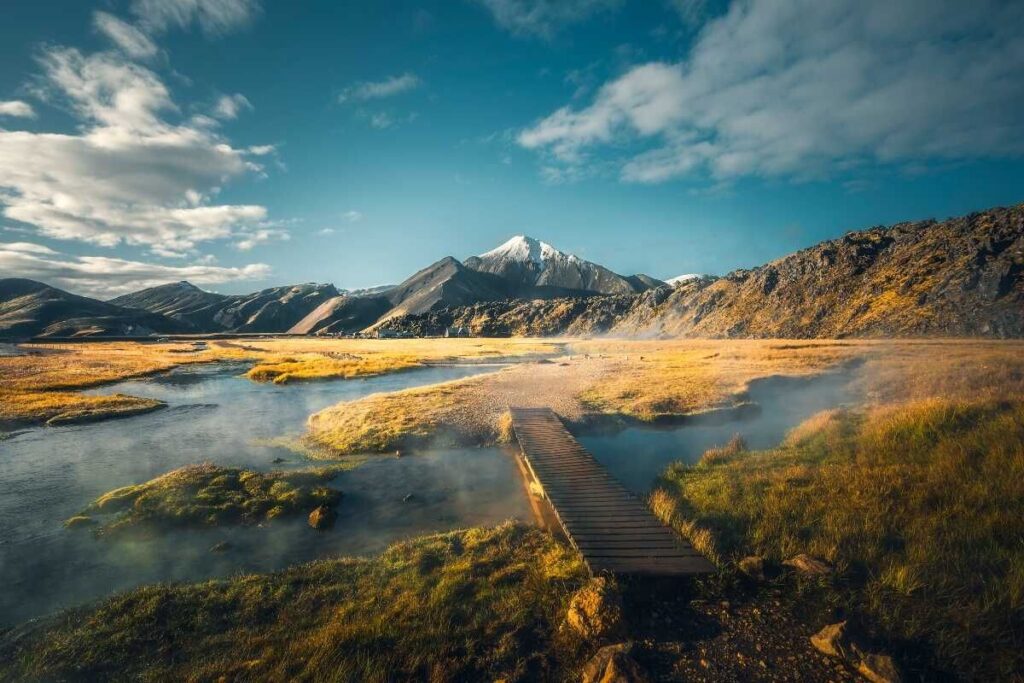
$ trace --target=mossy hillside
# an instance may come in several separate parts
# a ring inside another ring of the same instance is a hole
[[[284,516],[307,513],[321,505],[334,506],[341,500],[342,492],[324,485],[337,475],[337,470],[329,467],[291,471],[277,471],[265,473],[204,463],[176,469],[142,484],[118,488],[99,497],[78,515],[99,521],[98,533],[107,534],[135,530],[151,530],[170,527],[201,527],[228,524],[253,524]],[[74,526],[84,526],[80,518]]]
[[[97,680],[113,678],[140,680],[286,680],[385,681],[402,680],[557,680],[573,678],[587,649],[560,627],[570,595],[585,579],[585,570],[575,554],[537,529],[510,523],[494,528],[479,528],[425,537],[393,546],[379,557],[367,560],[335,559],[299,565],[274,574],[245,576],[197,584],[148,586],[111,598],[94,607],[67,613],[7,651],[0,650],[0,680]]]
[[[819,414],[793,431],[782,447],[759,453],[727,448],[693,466],[677,464],[668,469],[652,502],[657,512],[697,537],[708,552],[727,562],[755,553],[777,562],[802,552],[822,557],[836,565],[837,577],[826,586],[828,598],[849,613],[862,615],[890,640],[918,643],[933,659],[928,665],[979,681],[1002,679],[1024,668],[1020,636],[1024,631],[1024,516],[1024,402],[1017,400],[966,400],[931,399],[899,405]]]

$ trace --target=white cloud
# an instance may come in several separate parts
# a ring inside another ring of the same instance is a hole
[[[234,120],[243,111],[251,111],[253,107],[249,100],[243,94],[238,93],[231,95],[225,95],[219,98],[214,109],[214,114],[221,119]]]
[[[413,73],[406,73],[401,75],[387,78],[381,81],[357,83],[345,89],[338,97],[338,101],[342,103],[353,101],[364,101],[392,97],[417,88],[422,85],[422,80]]]
[[[264,279],[270,275],[270,267],[265,264],[251,264],[240,267],[218,267],[202,263],[188,266],[169,266],[107,257],[62,255],[42,245],[27,243],[0,243],[0,270],[5,276],[29,278],[62,288],[96,297],[107,298],[144,288],[187,279],[196,284],[212,285],[235,281]]]
[[[65,104],[81,121],[80,132],[74,135],[0,130],[0,203],[7,218],[28,224],[48,237],[83,241],[109,247],[122,243],[149,247],[154,253],[179,256],[191,251],[199,242],[231,238],[245,230],[264,228],[267,210],[259,205],[208,205],[203,202],[231,179],[260,169],[244,150],[235,149],[208,126],[169,123],[163,116],[178,112],[166,88],[153,72],[110,53],[84,56],[75,49],[51,48],[40,58],[49,97]]]
[[[517,35],[550,38],[564,26],[581,21],[597,13],[617,8],[622,4],[622,0],[477,0],[491,12],[499,26]]]
[[[0,101],[0,116],[5,116],[27,118],[33,118],[37,115],[31,105],[23,101],[16,100],[10,101]]]
[[[95,28],[109,39],[129,56],[138,59],[147,59],[157,54],[158,49],[155,43],[141,30],[111,14],[101,11],[95,11],[93,17],[93,21]]]
[[[356,210],[349,210],[343,214],[343,218],[347,221],[351,223],[359,222],[364,218],[364,214]]]
[[[518,135],[521,146],[546,152],[549,161],[567,169],[587,164],[591,149],[612,150],[624,181],[655,182],[692,173],[721,180],[744,175],[813,177],[870,162],[901,165],[923,160],[1018,156],[1024,154],[1024,78],[1024,39],[1017,27],[1024,25],[1024,5],[987,0],[966,3],[955,0],[850,0],[824,3],[807,0],[735,0],[727,13],[704,26],[685,62],[674,64],[656,62],[639,66],[601,87],[589,107],[563,107]]]
[[[335,234],[335,229],[329,227],[325,227],[317,231],[317,234],[321,236],[329,236]]]
[[[243,231],[239,234],[240,240],[236,242],[236,248],[243,251],[247,251],[258,245],[273,241],[286,241],[290,239],[290,234],[286,231],[281,229],[269,227]]]
[[[144,27],[151,33],[164,31],[171,27],[186,28],[196,22],[207,35],[220,35],[248,25],[260,11],[260,4],[255,0],[133,0],[132,11]]]

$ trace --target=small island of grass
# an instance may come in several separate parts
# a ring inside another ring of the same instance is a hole
[[[276,471],[266,473],[205,463],[182,467],[144,483],[115,489],[101,496],[65,524],[70,528],[94,527],[102,535],[130,531],[151,531],[162,528],[205,527],[229,524],[254,524],[289,515],[308,514],[319,506],[335,507],[342,497],[341,492],[324,484],[337,476],[337,469],[329,467],[282,472]]]

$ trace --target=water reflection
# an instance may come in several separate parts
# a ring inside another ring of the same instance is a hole
[[[257,384],[237,376],[242,367],[208,366],[181,369],[164,376],[122,383],[99,390],[159,398],[171,407],[148,415],[88,425],[34,429],[0,443],[0,606],[0,624],[10,624],[140,584],[221,576],[240,571],[267,571],[323,556],[376,552],[395,539],[462,526],[496,523],[511,517],[529,519],[530,514],[514,461],[496,449],[445,450],[401,458],[382,458],[342,474],[331,484],[345,493],[336,527],[328,532],[313,532],[302,520],[280,521],[261,527],[239,527],[179,532],[144,541],[95,541],[89,532],[63,530],[62,522],[100,494],[115,487],[141,482],[182,465],[209,460],[221,465],[270,469],[275,458],[286,459],[283,467],[309,464],[287,450],[257,442],[300,430],[309,414],[340,401],[373,393],[450,380],[496,369],[470,366],[438,367],[368,379],[287,385]],[[210,548],[223,540],[231,545],[224,553],[210,553]]]
[[[583,435],[577,438],[609,471],[631,490],[639,494],[649,491],[657,476],[671,463],[677,461],[696,462],[706,449],[726,443],[734,434],[740,433],[752,450],[774,447],[781,442],[787,431],[818,411],[852,401],[849,373],[836,373],[807,379],[785,378],[771,378],[752,382],[749,391],[749,400],[757,405],[758,410],[744,411],[741,419],[717,419],[713,417],[671,427],[636,426],[615,433]]]

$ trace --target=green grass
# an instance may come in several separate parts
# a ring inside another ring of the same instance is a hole
[[[370,560],[336,559],[299,565],[274,574],[244,576],[201,584],[145,587],[109,599],[93,608],[65,613],[13,649],[0,650],[0,679],[87,680],[294,680],[383,681],[402,680],[527,681],[567,678],[579,665],[585,647],[559,628],[570,593],[584,581],[585,573],[576,556],[539,530],[511,523],[494,528],[481,528],[425,537],[391,547],[381,556]]]
[[[307,514],[320,505],[335,506],[342,498],[341,492],[324,485],[338,474],[331,467],[263,473],[250,470],[222,467],[206,463],[179,468],[142,484],[118,488],[99,497],[80,513],[67,522],[68,527],[87,527],[87,518],[97,522],[96,531],[100,534],[158,530],[162,528],[214,526],[224,524],[257,523],[288,515]]]
[[[682,520],[711,539],[711,551],[726,562],[754,552],[777,562],[802,551],[834,562],[839,573],[828,589],[840,605],[867,618],[887,639],[910,641],[931,653],[934,665],[970,679],[1003,679],[1024,668],[1024,401],[956,401],[935,399],[856,412],[833,411],[816,416],[793,431],[781,448],[756,453],[738,449],[720,451],[695,466],[675,464],[663,475],[658,502],[663,509],[670,498],[676,507],[661,516]]]

